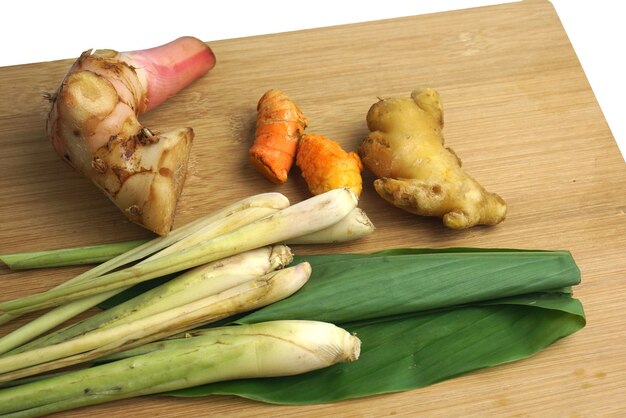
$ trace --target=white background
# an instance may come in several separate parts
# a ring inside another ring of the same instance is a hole
[[[263,34],[421,14],[503,3],[503,1],[469,0],[422,1],[394,0],[363,1],[317,0],[308,2],[269,0],[246,1],[240,0],[205,1],[172,0],[168,2],[157,0],[110,0],[101,2],[16,0],[0,5],[0,37],[1,43],[0,66],[12,65],[69,58],[88,48],[108,48],[120,50],[140,49],[164,43],[183,35],[191,35],[207,41]],[[626,93],[626,67],[624,63],[626,32],[622,2],[605,0],[551,0],[572,43],[623,156],[626,156],[626,117],[622,116],[622,98]]]

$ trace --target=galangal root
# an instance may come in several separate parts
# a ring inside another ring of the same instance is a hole
[[[442,217],[446,226],[455,229],[462,229],[478,225],[494,225],[504,220],[507,212],[507,206],[503,199],[496,194],[487,192],[479,183],[462,170],[460,160],[451,149],[445,147],[442,133],[443,123],[443,110],[439,95],[435,90],[424,88],[413,91],[410,98],[392,98],[380,100],[371,107],[367,115],[367,123],[370,133],[361,145],[359,151],[363,164],[379,178],[374,183],[375,189],[381,197],[400,208],[417,215]]]
[[[75,62],[63,80],[56,94],[51,97],[52,106],[47,119],[47,130],[56,153],[83,175],[94,182],[125,214],[130,220],[160,235],[166,235],[172,227],[176,205],[184,184],[190,148],[194,135],[192,128],[182,128],[163,133],[157,133],[143,126],[138,120],[138,116],[154,108],[214,67],[216,59],[210,48],[196,38],[184,37],[159,47],[131,52],[119,52],[111,50],[85,51]]]

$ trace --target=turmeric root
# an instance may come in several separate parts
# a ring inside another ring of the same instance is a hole
[[[254,167],[269,180],[277,184],[284,184],[287,180],[289,171],[293,163],[296,152],[298,142],[307,125],[307,120],[293,101],[283,92],[276,90],[269,90],[259,100],[257,108],[258,113],[255,134],[255,141],[249,152],[249,160]]]
[[[141,125],[136,117],[153,108],[211,69],[215,64],[215,58],[211,50],[200,40],[190,37],[184,37],[157,48],[122,53],[110,50],[85,51],[70,69],[55,95],[49,97],[52,103],[47,122],[47,130],[55,152],[75,169],[93,182],[121,209],[130,220],[163,236],[171,229],[175,210],[184,182],[193,132],[192,128],[182,128],[161,134],[155,133]]]
[[[494,226],[506,218],[507,205],[499,195],[488,192],[475,180],[462,170],[461,162],[451,149],[444,147],[442,131],[443,125],[443,111],[439,95],[435,90],[424,88],[413,91],[410,98],[392,98],[380,100],[371,107],[367,115],[367,123],[370,133],[358,150],[365,166],[378,177],[373,186],[381,197],[400,208],[417,215],[442,217],[446,226],[455,229],[461,229],[481,224]]]
[[[363,168],[360,158],[356,153],[344,151],[339,144],[323,136],[314,134],[304,134],[301,139],[298,146],[296,158],[296,164],[300,169],[311,193],[315,195],[337,188],[348,188],[359,197],[362,190],[361,172]]]

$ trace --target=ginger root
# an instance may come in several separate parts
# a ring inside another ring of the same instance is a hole
[[[362,191],[362,184],[361,173],[363,166],[358,155],[353,152],[347,152],[336,142],[321,135],[313,134],[304,134],[299,142],[296,157],[296,164],[300,169],[310,191],[314,195],[318,195],[336,188],[349,188],[358,198]]]
[[[434,89],[422,88],[412,92],[411,98],[392,98],[380,100],[371,107],[367,115],[367,123],[370,133],[359,148],[359,153],[365,166],[379,178],[373,182],[375,189],[381,197],[400,208],[417,215],[442,217],[445,226],[455,229],[462,229],[478,225],[494,225],[504,220],[507,212],[507,205],[499,195],[488,192],[475,180],[463,171],[460,160],[452,150],[445,147],[442,133],[443,123],[443,110],[439,95]]]

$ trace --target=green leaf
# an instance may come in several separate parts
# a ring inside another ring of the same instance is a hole
[[[297,258],[294,262],[309,261],[313,268],[313,274],[304,288],[292,297],[274,304],[244,318],[241,323],[262,322],[281,318],[318,320],[336,323],[343,323],[443,308],[496,298],[518,295],[578,284],[580,280],[580,272],[568,252],[520,252],[516,251],[444,252],[439,251],[434,253],[353,255],[321,255]]]
[[[567,287],[580,283],[580,274],[569,252],[459,249],[443,250],[401,250],[368,255],[327,255],[302,257],[312,263],[313,273],[308,285],[289,299],[264,308],[239,320],[242,324],[276,319],[315,319],[333,322],[358,335],[362,342],[361,357],[355,363],[341,364],[300,376],[221,382],[170,393],[175,396],[202,396],[212,394],[231,394],[266,402],[282,404],[301,404],[320,403],[419,388],[475,370],[526,358],[564,337],[578,331],[586,324],[581,303],[573,298]]]

